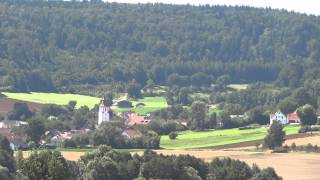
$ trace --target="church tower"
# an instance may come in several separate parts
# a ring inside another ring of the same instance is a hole
[[[103,97],[100,102],[99,108],[98,121],[98,125],[99,125],[103,122],[108,122],[110,119],[110,111],[111,111],[110,107],[106,106],[106,101],[105,97]]]

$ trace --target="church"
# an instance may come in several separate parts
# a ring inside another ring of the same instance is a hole
[[[111,117],[110,118],[112,111],[111,113],[111,109],[108,105],[107,107],[106,99],[104,96],[100,101],[99,107],[98,120],[98,125],[99,125],[103,122],[107,122],[109,121]]]

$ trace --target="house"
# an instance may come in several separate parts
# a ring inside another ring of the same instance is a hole
[[[6,120],[4,120],[0,122],[0,128],[5,128],[12,129],[13,127],[17,127],[21,125],[26,125],[29,123],[22,121]]]
[[[138,114],[134,113],[128,113],[127,116],[127,124],[128,126],[139,125],[145,125],[149,123],[150,121],[149,119],[145,119],[145,117],[143,116],[139,116]]]
[[[62,133],[59,132],[59,134],[57,134],[50,138],[50,145],[57,147],[61,147],[63,142],[68,139],[71,139],[72,138],[72,134],[70,132],[66,132]]]
[[[121,134],[130,139],[131,138],[142,137],[143,135],[140,131],[133,129],[127,129]]]
[[[7,138],[10,143],[10,146],[12,150],[17,150],[23,148],[27,147],[26,146],[26,137],[20,136],[15,134],[10,130],[12,129],[6,128],[0,128],[0,135],[1,135]]]
[[[288,124],[289,122],[286,115],[285,115],[280,111],[275,112],[277,113],[271,114],[270,115],[270,125],[275,121],[277,121],[281,124]]]
[[[65,132],[61,132],[57,130],[46,131],[42,138],[41,144],[44,145],[48,145],[57,147],[61,147],[62,144],[65,140],[70,139],[75,135],[89,133],[87,132],[92,131],[89,129],[83,129],[79,130],[72,130]]]
[[[99,125],[103,122],[108,122],[110,120],[112,112],[110,107],[106,105],[106,99],[104,98],[102,98],[100,102],[99,108],[98,119],[98,125]]]
[[[243,120],[248,118],[246,114],[242,114],[244,115],[231,115],[229,116],[231,120],[239,121],[243,121]]]
[[[295,112],[287,114],[287,118],[289,123],[300,123],[301,122],[299,117],[297,113],[297,111],[295,111]]]
[[[245,115],[230,115],[230,118],[233,119],[244,119],[245,117]]]

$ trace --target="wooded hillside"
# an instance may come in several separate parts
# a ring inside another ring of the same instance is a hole
[[[209,84],[222,75],[229,75],[231,83],[248,83],[260,81],[268,82],[277,81],[280,86],[297,86],[300,81],[309,78],[319,77],[319,71],[315,68],[320,59],[320,17],[310,16],[283,11],[268,9],[260,9],[245,7],[203,6],[199,7],[156,4],[133,5],[112,3],[66,2],[48,2],[24,0],[5,0],[0,2],[0,88],[18,91],[63,91],[72,92],[75,87],[84,89],[91,85],[95,86],[109,84],[117,84],[112,88],[124,89],[125,83],[134,80],[143,86],[149,80],[158,85],[170,85],[170,81],[182,86]]]

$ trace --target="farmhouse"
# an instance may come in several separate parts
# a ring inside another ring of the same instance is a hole
[[[145,125],[149,123],[150,121],[151,120],[147,119],[143,116],[139,116],[138,114],[134,113],[129,113],[125,116],[127,116],[127,124],[128,126],[139,125]]]
[[[289,123],[300,123],[300,119],[296,111],[295,112],[287,114],[287,118]]]
[[[270,114],[270,125],[275,121],[279,122],[281,124],[288,124],[289,122],[287,116],[282,113],[281,111],[277,111],[276,113],[272,114]]]
[[[65,140],[70,139],[75,135],[81,134],[85,134],[89,132],[91,130],[89,129],[83,129],[79,130],[72,130],[65,132],[61,132],[57,130],[46,131],[42,138],[41,144],[43,145],[47,145],[51,146],[60,147]]]
[[[26,143],[25,145],[26,140],[25,137],[21,136],[18,135],[13,133],[11,130],[12,129],[6,128],[0,128],[0,135],[1,135],[7,138],[10,143],[10,145],[11,149],[16,150],[26,147]]]

